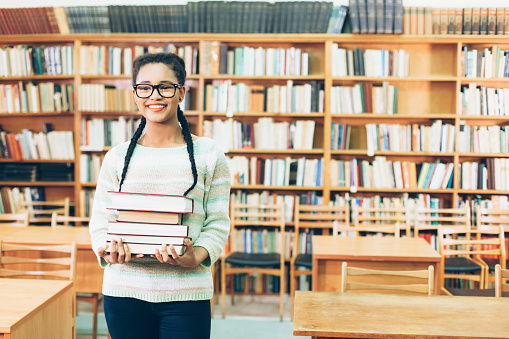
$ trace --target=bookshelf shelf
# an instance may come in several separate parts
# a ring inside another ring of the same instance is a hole
[[[232,185],[231,188],[233,190],[274,190],[285,191],[283,190],[292,191],[306,191],[319,190],[323,190],[323,187],[305,186],[276,186],[254,185]]]
[[[323,149],[303,150],[288,149],[282,150],[278,150],[244,149],[231,149],[233,150],[228,150],[228,154],[261,154],[259,155],[268,154],[278,154],[283,155],[288,154],[307,155],[305,154],[314,155],[319,155],[323,154]]]
[[[348,192],[361,196],[400,196],[404,193],[440,195],[449,207],[457,207],[459,195],[508,195],[509,191],[483,190],[462,190],[458,164],[467,161],[480,162],[484,159],[509,157],[505,154],[462,153],[458,151],[459,131],[462,124],[473,126],[509,125],[509,116],[462,116],[461,97],[462,86],[472,83],[488,87],[509,88],[509,78],[467,78],[462,75],[462,47],[489,48],[494,45],[509,46],[509,36],[436,35],[368,35],[288,34],[126,33],[86,34],[64,35],[53,34],[0,36],[0,47],[20,45],[92,46],[113,46],[125,48],[136,46],[167,46],[169,42],[179,46],[192,46],[200,49],[199,70],[203,70],[205,60],[202,48],[207,42],[216,41],[227,44],[228,51],[241,46],[269,48],[300,48],[309,54],[309,76],[258,76],[189,74],[187,86],[192,90],[191,109],[186,111],[193,133],[202,137],[204,121],[233,119],[243,123],[253,123],[260,118],[268,117],[277,122],[302,120],[315,121],[314,150],[281,150],[239,149],[231,150],[228,154],[262,159],[291,157],[295,158],[323,159],[323,185],[318,187],[295,186],[233,185],[232,190],[251,192],[269,191],[282,194],[301,195],[312,193],[323,198],[323,204],[329,204],[334,195]],[[355,194],[350,189],[331,185],[331,160],[357,158],[370,160],[374,157],[367,154],[365,124],[390,124],[431,126],[437,119],[456,128],[456,151],[443,153],[431,152],[398,152],[374,151],[374,156],[385,156],[392,161],[414,161],[420,169],[420,162],[449,162],[455,165],[453,188],[440,190],[418,189],[372,189],[359,187]],[[251,86],[284,86],[291,80],[295,86],[316,82],[323,87],[324,98],[321,102],[325,113],[270,113],[258,111],[232,112],[231,117],[224,112],[203,111],[206,86],[218,84],[226,80]],[[48,196],[75,195],[71,200],[78,206],[84,204],[81,190],[93,191],[96,183],[80,183],[81,155],[102,157],[111,147],[93,150],[80,149],[82,120],[102,118],[116,120],[120,117],[139,118],[139,112],[119,111],[113,112],[81,111],[77,109],[71,112],[19,113],[0,113],[0,124],[5,131],[19,133],[24,127],[40,133],[44,122],[52,123],[57,131],[73,130],[75,146],[75,160],[33,160],[16,161],[2,158],[0,163],[74,163],[74,182],[4,182],[3,186],[40,186],[51,192]],[[341,48],[405,50],[409,55],[409,77],[332,76],[331,48],[335,42]],[[332,114],[331,92],[334,86],[351,86],[357,83],[380,85],[385,82],[398,87],[396,114]],[[80,101],[78,87],[83,84],[107,84],[129,89],[131,75],[103,75],[81,74],[81,63],[85,62],[75,50],[74,74],[68,75],[49,75],[0,77],[0,84],[52,82],[56,84],[74,85],[76,102]],[[351,150],[331,150],[331,126],[333,122],[356,127],[351,136]]]
[[[25,113],[0,113],[0,119],[6,118],[10,118],[31,117],[50,117],[48,118],[54,117],[52,118],[59,117],[71,117],[75,114],[72,112],[42,112],[38,113],[29,112]]]
[[[73,187],[75,184],[75,182],[43,182],[39,181],[35,182],[15,181],[7,181],[3,182],[0,182],[2,186],[20,186],[41,187]]]
[[[48,160],[30,159],[17,160],[11,159],[5,159],[1,158],[0,161],[0,163],[74,163],[74,160]]]
[[[398,77],[377,77],[355,76],[346,76],[344,77],[333,77],[332,79],[335,83],[343,81],[358,81],[378,83],[385,81],[394,82],[456,82],[458,77],[446,76],[420,76]]]
[[[69,80],[74,80],[74,75],[35,75],[31,76],[14,76],[0,77],[0,81],[48,81]]]

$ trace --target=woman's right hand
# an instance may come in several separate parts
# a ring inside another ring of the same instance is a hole
[[[121,264],[129,262],[132,258],[128,246],[122,242],[122,238],[117,241],[112,239],[110,246],[110,252],[105,251],[108,249],[108,245],[106,244],[102,246],[98,249],[98,254],[106,263],[113,264]],[[134,257],[139,258],[143,257],[143,254],[139,254]]]

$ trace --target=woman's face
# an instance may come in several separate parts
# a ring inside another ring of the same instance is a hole
[[[178,123],[177,116],[177,108],[180,101],[184,98],[185,92],[185,87],[175,88],[174,84],[178,84],[178,80],[173,70],[163,63],[150,63],[141,67],[136,78],[137,92],[145,96],[152,91],[152,94],[146,98],[139,98],[133,89],[133,94],[140,113],[147,119],[147,122],[167,124]],[[161,85],[158,90],[147,85]],[[171,98],[167,98],[173,94],[175,95]],[[160,91],[164,96],[159,93]]]

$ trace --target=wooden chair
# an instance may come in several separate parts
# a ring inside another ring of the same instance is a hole
[[[409,214],[406,207],[362,207],[354,205],[352,218],[354,222],[354,227],[359,233],[362,227],[362,232],[368,232],[392,234],[396,237],[400,237],[401,230],[405,230],[406,235],[409,236],[410,232],[410,225]]]
[[[495,267],[495,296],[497,297],[508,296],[509,298],[509,270],[507,269],[502,269],[501,265],[497,264]]]
[[[432,230],[437,231],[439,225],[450,227],[469,228],[471,227],[471,218],[470,209],[468,205],[462,208],[442,208],[438,209],[419,207],[415,209],[414,214],[415,215],[414,222],[414,236],[418,237],[420,232],[427,230]]]
[[[29,216],[28,212],[22,212],[20,213],[10,213],[0,214],[0,225],[15,226],[28,226],[29,220]]]
[[[0,240],[0,277],[5,278],[34,278],[64,280],[75,281],[75,273],[77,250],[77,246],[74,242],[70,244],[62,245],[24,245],[5,243]]]
[[[69,216],[70,199],[67,197],[61,200],[46,201],[42,201],[24,202],[20,203],[20,208],[24,211],[29,211],[29,224],[39,224],[44,223],[48,224],[51,223],[52,214],[55,213],[65,216]]]
[[[503,242],[504,236],[502,227],[489,229],[453,228],[439,226],[438,230],[439,234],[439,246],[442,259],[442,291],[449,295],[489,296],[493,296],[493,291],[485,290],[485,274],[487,267],[480,258],[481,255],[498,255],[502,258],[504,254]],[[451,288],[445,288],[444,282],[446,278],[455,279],[461,279],[478,283],[480,289]],[[446,257],[456,257],[463,258],[472,267],[478,267],[474,270],[455,270],[448,267],[444,264]]]
[[[300,234],[306,235],[300,230],[321,230],[322,234],[327,234],[323,232],[336,235],[339,231],[339,227],[346,227],[350,228],[349,213],[349,204],[347,203],[343,206],[329,206],[301,205],[297,199],[295,206],[294,222],[295,220],[294,244],[290,266],[290,302],[291,316],[293,320],[293,304],[295,292],[297,284],[297,280],[301,276],[312,274],[312,253],[299,245],[304,242]],[[299,267],[304,268],[304,270],[298,270]]]
[[[505,210],[484,208],[478,208],[476,214],[476,225],[478,229],[482,229],[488,227],[496,227],[501,226],[504,228],[504,232],[509,232],[509,210]],[[496,264],[502,264],[498,258],[482,258],[484,262],[488,267],[486,279],[486,285],[496,280],[494,275],[490,276],[489,273],[494,273]],[[502,269],[509,267],[509,260],[507,260],[507,253],[505,253],[505,263],[502,267]]]
[[[355,290],[371,292],[375,290],[378,292],[382,291],[401,292],[405,292],[415,294],[423,294],[434,295],[434,268],[430,265],[427,270],[403,271],[393,271],[369,269],[364,268],[348,267],[347,262],[342,262],[341,292],[347,292]],[[373,281],[373,279],[383,279],[391,276],[402,280],[403,284],[388,284],[368,283],[356,281],[351,281],[351,276],[368,276],[369,281]]]
[[[283,316],[283,308],[285,280],[284,236],[285,220],[284,205],[256,205],[240,204],[231,200],[230,214],[231,223],[230,244],[231,252],[222,259],[221,264],[221,283],[222,311],[223,319],[225,315],[226,276],[242,273],[246,273],[250,274],[254,273],[271,275],[279,277],[280,311],[280,319],[282,322]],[[240,228],[258,228],[258,231],[272,229],[277,230],[280,234],[280,240],[279,245],[275,244],[274,248],[270,249],[266,247],[264,253],[246,253],[245,248],[241,248],[242,244],[236,243],[238,233]],[[234,296],[234,285],[232,280],[231,288],[232,304]]]
[[[86,217],[66,216],[53,212],[51,219],[51,227],[67,227],[65,226],[74,227],[87,227],[90,221],[90,217]],[[98,306],[100,301],[100,293],[77,293],[76,297],[77,301],[86,302],[92,304],[93,310],[93,329],[92,338],[96,339],[97,337]]]

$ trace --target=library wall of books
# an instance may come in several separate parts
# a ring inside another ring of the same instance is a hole
[[[69,196],[72,215],[89,217],[97,178],[104,154],[113,146],[130,139],[140,120],[132,95],[132,61],[141,54],[162,51],[175,52],[185,60],[187,73],[185,101],[181,104],[194,135],[213,138],[222,146],[230,166],[232,201],[270,204],[281,203],[285,206],[287,258],[291,257],[294,237],[302,237],[301,244],[308,244],[311,232],[293,235],[294,204],[335,205],[349,204],[353,214],[354,206],[454,208],[468,206],[472,212],[481,207],[509,208],[509,8],[442,8],[404,7],[402,0],[349,0],[349,6],[334,6],[332,2],[235,2],[201,1],[180,5],[154,6],[79,6],[0,9],[0,213],[18,212],[24,202],[59,200]],[[248,251],[264,250],[264,245],[254,240],[246,241],[243,233],[235,243]],[[249,239],[265,239],[254,231],[248,230]],[[300,246],[301,251],[309,251],[309,246]]]

